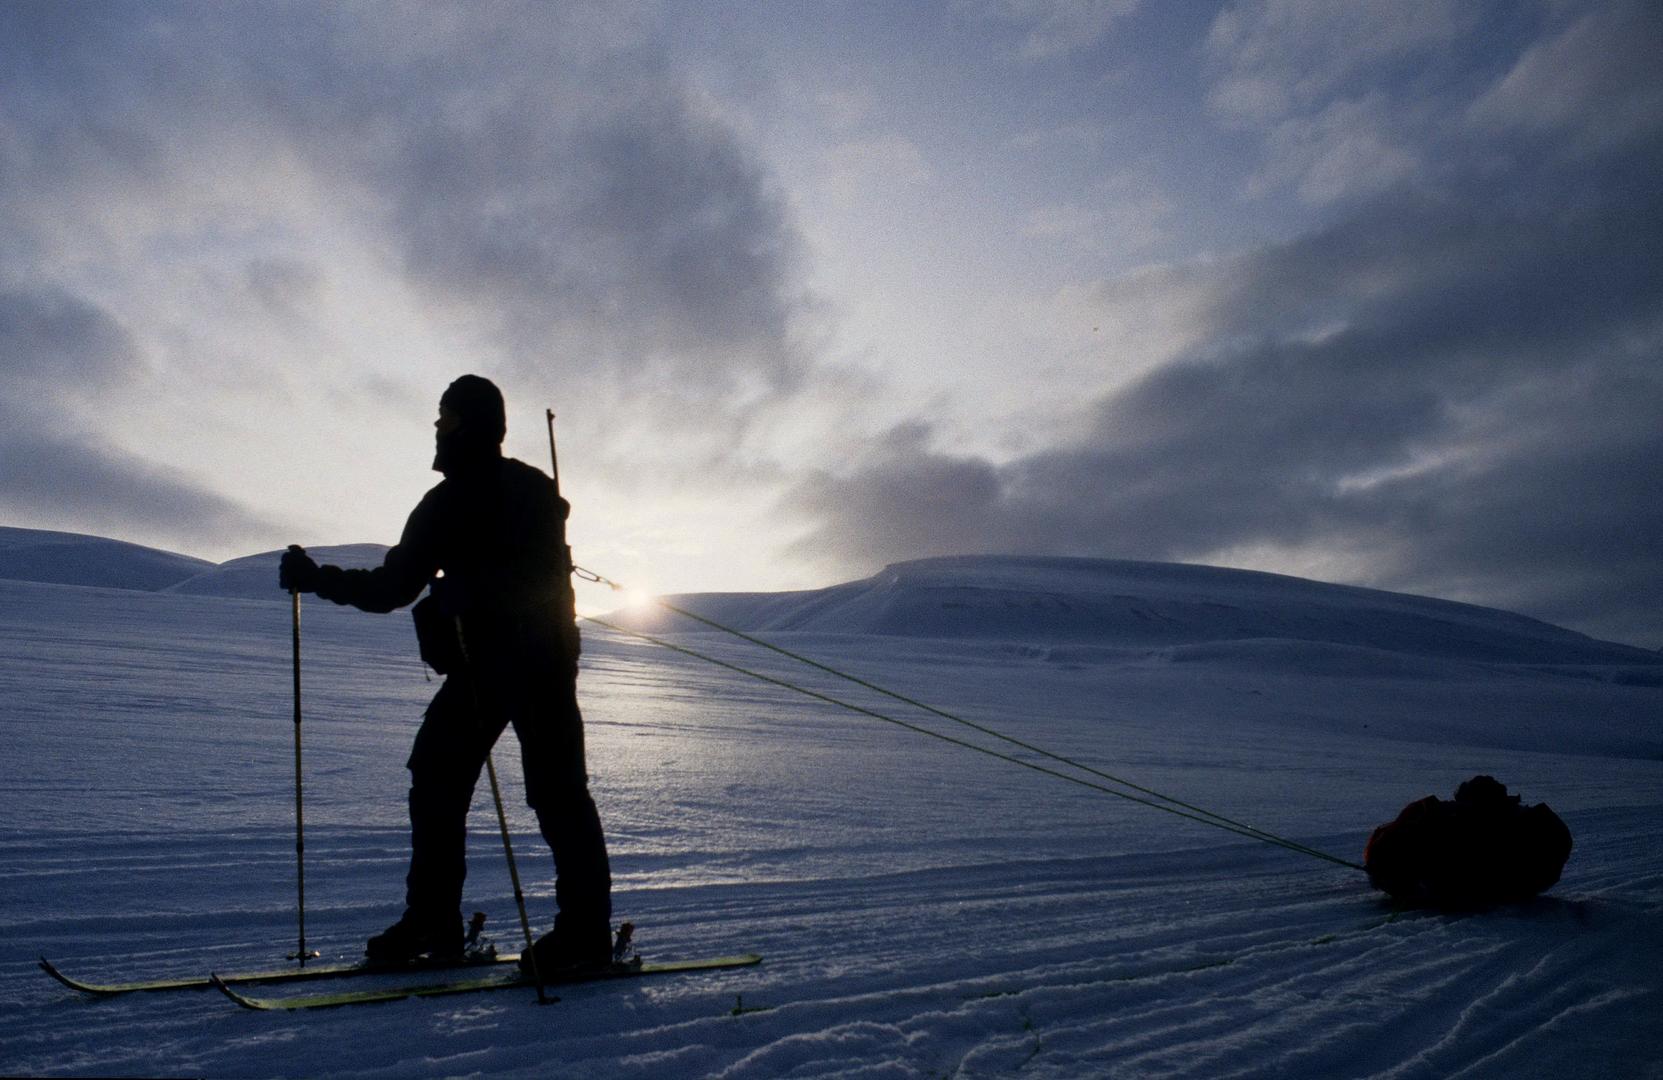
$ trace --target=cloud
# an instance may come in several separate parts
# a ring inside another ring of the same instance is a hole
[[[876,192],[912,188],[929,183],[935,176],[921,150],[912,141],[897,135],[882,135],[873,137],[847,140],[828,147],[822,155],[821,182],[834,198],[852,205]]]
[[[41,382],[47,382],[66,367],[75,370],[78,385],[97,386],[121,379],[135,363],[134,349],[126,331],[102,309],[58,287],[28,291],[18,288],[0,291],[0,383],[21,397]]]
[[[1036,348],[1032,371],[1057,370],[1086,341],[1098,351],[1071,415],[977,442],[1018,456],[977,457],[949,441],[964,420],[938,414],[868,437],[879,380],[832,367],[790,203],[721,107],[695,89],[651,6],[607,4],[359,5],[0,4],[0,232],[0,357],[11,512],[45,513],[50,494],[154,528],[251,528],[252,516],[195,481],[209,467],[224,490],[294,491],[290,518],[316,501],[291,478],[333,468],[369,502],[397,485],[373,459],[462,365],[497,376],[513,401],[562,403],[562,429],[597,479],[595,505],[644,516],[639,495],[669,491],[656,517],[687,513],[719,490],[728,535],[804,522],[798,554],[844,568],[941,551],[998,550],[1213,559],[1488,599],[1592,626],[1655,626],[1656,500],[1646,467],[1657,455],[1659,171],[1655,4],[1624,2],[1528,6],[1433,0],[1352,4],[1251,0],[1225,8],[1202,50],[1211,119],[1263,157],[1243,191],[1250,209],[1289,192],[1326,215],[1295,240],[1174,262],[1055,291],[1061,346]],[[1150,203],[1116,220],[1118,188],[1028,191],[1031,233],[1147,244],[1191,208]],[[1008,1],[953,8],[1003,25],[1031,60],[1094,48],[1136,4]],[[896,127],[828,149],[819,182],[935,184],[921,131]],[[785,490],[785,513],[746,516],[771,490]],[[71,437],[94,415],[123,421],[98,438]],[[1036,114],[1018,126],[1056,131],[1060,117]]]
[[[1598,150],[1656,136],[1663,123],[1663,84],[1655,77],[1656,47],[1663,38],[1663,11],[1641,0],[1600,6],[1579,16],[1564,31],[1528,49],[1503,79],[1470,106],[1468,117],[1481,127],[1560,135],[1576,150]]]
[[[1154,185],[1129,173],[1101,179],[1079,199],[1033,207],[1027,213],[1024,234],[1035,239],[1066,243],[1087,250],[1112,250],[1123,252],[1146,250],[1163,240],[1174,209],[1171,199]]]
[[[814,351],[820,311],[805,287],[798,233],[766,169],[672,60],[650,5],[498,3],[474,6],[106,4],[5,6],[0,12],[0,56],[12,74],[0,113],[0,269],[8,279],[54,283],[111,311],[167,380],[146,380],[129,368],[98,384],[71,363],[38,373],[67,393],[111,399],[140,385],[157,413],[189,414],[184,386],[227,408],[206,424],[236,439],[235,407],[275,401],[324,429],[332,416],[378,416],[402,400],[430,402],[457,369],[482,370],[500,381],[511,401],[584,403],[562,409],[564,430],[610,461],[626,455],[663,477],[714,476],[737,443],[768,440],[783,416],[813,406],[828,379]],[[201,446],[161,450],[186,468]]]
[[[1248,181],[1247,193],[1257,198],[1287,188],[1312,205],[1366,199],[1409,182],[1428,184],[1440,177],[1445,159],[1465,157],[1457,131],[1459,94],[1483,35],[1504,36],[1508,23],[1523,18],[1503,5],[1466,3],[1457,0],[1380,0],[1336,5],[1304,0],[1242,0],[1223,9],[1211,25],[1204,46],[1208,112],[1227,128],[1263,135],[1263,164]]]
[[[1404,132],[1403,107],[1376,93],[1355,99],[1335,101],[1312,113],[1282,121],[1271,130],[1266,141],[1266,165],[1247,183],[1248,194],[1261,195],[1290,185],[1303,200],[1316,204],[1373,195],[1402,186],[1422,175],[1425,165],[1422,154]]]
[[[824,471],[809,472],[786,498],[786,511],[818,518],[821,524],[793,547],[795,556],[823,565],[844,566],[874,557],[887,560],[953,553],[977,553],[1003,550],[1009,542],[999,508],[1002,495],[999,471],[985,461],[939,453],[929,447],[931,428],[916,420],[893,429],[865,450],[852,474],[839,475]]]
[[[0,293],[0,456],[0,511],[9,521],[63,524],[88,531],[187,545],[206,534],[251,537],[265,525],[257,515],[185,475],[111,445],[103,436],[95,391],[125,382],[141,365],[130,337],[117,321],[96,305],[58,289],[31,291],[13,289]],[[65,369],[77,376],[70,386],[60,380]]]
[[[616,21],[585,6],[498,4],[473,12],[427,8],[416,18],[399,5],[372,4],[336,9],[276,5],[223,9],[162,4],[110,6],[11,19],[22,43],[58,61],[29,71],[40,107],[12,111],[15,138],[34,160],[9,179],[37,199],[56,175],[83,192],[113,199],[124,224],[142,234],[183,212],[226,228],[225,212],[238,208],[268,246],[313,242],[300,200],[320,186],[353,230],[333,242],[382,246],[402,274],[437,303],[481,321],[518,360],[570,343],[589,366],[617,371],[695,357],[710,377],[724,364],[777,374],[791,362],[791,320],[800,297],[793,230],[763,168],[688,87],[630,8]],[[235,188],[266,183],[283,194],[274,207],[234,206]]]
[[[1535,148],[1517,142],[1511,152],[1528,153],[1550,144],[1556,153],[1616,152],[1657,134],[1663,114],[1663,90],[1651,73],[1663,31],[1663,15],[1644,0],[1612,0],[1541,6],[1432,0],[1328,4],[1306,0],[1245,0],[1224,9],[1211,25],[1205,45],[1208,111],[1226,127],[1263,135],[1263,164],[1248,181],[1248,195],[1263,196],[1287,188],[1312,205],[1367,199],[1411,182],[1427,189],[1466,182],[1501,136],[1538,136]],[[1526,41],[1510,67],[1497,79],[1487,63],[1498,42]]]
[[[684,91],[649,56],[643,64],[611,59],[588,65],[594,78],[617,86],[607,105],[568,116],[549,115],[563,88],[533,77],[498,90],[499,98],[448,121],[419,117],[391,126],[397,148],[361,166],[391,194],[392,233],[400,239],[407,273],[440,302],[463,303],[494,329],[517,363],[535,367],[553,356],[584,357],[611,377],[637,380],[644,370],[720,391],[729,378],[758,375],[776,386],[788,385],[801,358],[793,344],[795,238],[761,168],[717,121],[698,114]],[[444,115],[449,98],[470,96],[477,73],[435,90],[428,103]]]
[[[1663,501],[1655,482],[1663,407],[1663,279],[1640,243],[1624,246],[1581,229],[1536,227],[1505,218],[1485,222],[1451,245],[1442,214],[1400,209],[1230,266],[1266,286],[1291,266],[1328,266],[1327,245],[1368,253],[1305,301],[1312,328],[1339,310],[1343,325],[1302,338],[1255,311],[1252,288],[1218,289],[1208,320],[1222,328],[1207,344],[1097,400],[1095,424],[1087,438],[999,465],[934,448],[923,428],[900,432],[840,478],[814,477],[795,496],[821,523],[798,549],[850,564],[973,550],[1239,562],[1251,551],[1266,569],[1342,568],[1351,580],[1512,606],[1619,635],[1657,637],[1655,582],[1663,579]],[[1445,272],[1394,278],[1386,265],[1418,257]]]
[[[0,480],[0,512],[9,523],[62,528],[188,550],[198,548],[206,536],[230,543],[255,543],[273,528],[273,523],[238,502],[223,497],[198,480],[178,470],[144,460],[96,436],[93,424],[61,416],[48,426],[39,415],[17,410],[8,403],[0,407],[0,455],[7,463],[4,480]]]
[[[1575,20],[1549,33],[1475,98],[1492,133],[1431,190],[1403,183],[1355,200],[1343,214],[1289,242],[1144,271],[1071,293],[1070,305],[1099,319],[1111,348],[1135,343],[1148,351],[1127,364],[1107,353],[1103,386],[1088,399],[1084,434],[999,463],[952,450],[927,424],[904,427],[841,473],[806,479],[791,501],[815,522],[797,549],[851,569],[927,554],[1000,551],[1216,562],[1308,574],[1505,606],[1619,639],[1663,645],[1663,493],[1656,481],[1663,440],[1663,197],[1652,180],[1663,165],[1663,145],[1617,112],[1627,139],[1583,137],[1609,101],[1630,101],[1642,89],[1579,69],[1555,72],[1571,85],[1600,84],[1581,123],[1567,119],[1522,134],[1500,123],[1505,103],[1544,57],[1599,66],[1601,50],[1569,47],[1590,30]]]
[[[603,11],[538,5],[498,5],[483,18],[440,18],[439,25],[385,40],[386,8],[351,9],[332,29],[331,49],[305,48],[286,58],[278,120],[310,167],[365,201],[360,227],[386,249],[437,330],[491,354],[490,367],[512,396],[558,390],[567,401],[581,394],[592,416],[628,414],[634,420],[613,425],[621,440],[642,424],[656,432],[662,468],[710,467],[738,432],[756,431],[761,416],[797,399],[813,376],[813,304],[802,285],[798,236],[764,168],[671,64],[651,24],[631,16],[615,26]],[[307,92],[320,79],[327,93]]]
[[[1026,60],[1044,60],[1067,55],[1095,45],[1107,35],[1114,21],[1135,13],[1142,0],[961,0],[955,5],[958,12],[1021,27],[1025,31],[1019,54]]]
[[[1226,7],[1216,18],[1205,41],[1205,51],[1217,75],[1207,100],[1218,115],[1249,127],[1270,123],[1288,114],[1356,92],[1358,86],[1371,86],[1395,67],[1440,52],[1481,19],[1468,0],[1369,0],[1337,5],[1318,0],[1242,0]]]

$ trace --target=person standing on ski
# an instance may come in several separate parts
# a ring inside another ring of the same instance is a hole
[[[497,737],[511,723],[520,742],[528,797],[555,861],[557,913],[554,928],[533,947],[542,973],[609,963],[612,953],[609,861],[599,815],[588,788],[582,721],[575,693],[579,648],[565,529],[569,506],[546,474],[500,452],[506,429],[504,401],[496,386],[481,376],[463,375],[440,398],[433,469],[445,476],[412,511],[400,540],[374,570],[350,570],[316,564],[299,546],[289,547],[280,564],[280,586],[382,614],[409,604],[430,589],[413,611],[423,660],[446,677],[425,713],[407,764],[413,780],[409,795],[412,849],[404,914],[394,925],[369,940],[365,953],[373,963],[399,963],[421,956],[458,956],[464,947],[461,900],[465,871],[466,818],[480,772]]]

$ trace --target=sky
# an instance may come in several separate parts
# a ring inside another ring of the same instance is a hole
[[[11,3],[0,12],[0,524],[103,534],[218,560],[289,544],[391,543],[429,485],[436,398],[463,371],[492,377],[509,401],[508,453],[546,467],[551,407],[578,563],[640,589],[664,592],[814,588],[932,554],[1016,553],[1185,561],[1265,570],[1499,606],[1615,640],[1663,648],[1663,76],[1663,10],[1649,0],[1196,0],[961,0],[739,3]]]

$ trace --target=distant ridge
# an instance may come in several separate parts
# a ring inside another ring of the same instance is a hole
[[[1224,644],[1244,658],[1271,651],[1285,658],[1290,642],[1326,648],[1323,663],[1335,663],[1335,647],[1468,661],[1550,664],[1663,664],[1658,654],[1630,646],[1602,641],[1528,617],[1479,606],[1260,572],[1196,565],[1064,557],[958,556],[895,563],[869,578],[815,590],[781,593],[710,593],[665,597],[672,603],[746,632],[800,632],[1005,641],[1065,647],[1166,650],[1174,661],[1217,655]],[[659,609],[613,613],[607,620],[650,632],[700,630],[698,624]]]
[[[281,549],[233,559],[222,564],[123,541],[81,534],[0,526],[0,578],[42,583],[199,595],[278,600],[284,598],[277,586],[277,568]],[[377,544],[351,544],[308,549],[318,561],[353,568],[379,566],[387,548]]]
[[[71,533],[0,526],[0,578],[46,583],[151,591],[161,590],[213,567],[213,562],[114,539]]]
[[[1016,643],[1041,648],[1054,659],[1089,659],[1105,650],[1157,653],[1175,662],[1226,659],[1245,664],[1300,664],[1314,672],[1378,668],[1381,654],[1461,661],[1548,665],[1626,666],[1620,680],[1651,686],[1663,680],[1663,654],[1600,640],[1524,616],[1479,606],[1261,572],[1196,565],[1066,557],[956,556],[895,563],[869,578],[815,590],[775,593],[708,593],[666,597],[673,603],[743,631],[874,635]],[[102,537],[0,526],[0,579],[205,596],[278,601],[278,549],[220,563]],[[376,567],[388,549],[379,543],[310,547],[317,561],[353,568]],[[658,609],[613,612],[607,620],[649,632],[700,631],[702,626]]]
[[[250,599],[282,599],[285,595],[278,590],[278,566],[283,551],[279,549],[238,558],[205,569],[192,577],[169,586],[165,591],[191,595],[230,597]],[[310,547],[306,550],[319,564],[331,564],[349,568],[368,568],[380,565],[388,548],[377,543]]]

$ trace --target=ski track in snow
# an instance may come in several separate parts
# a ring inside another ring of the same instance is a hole
[[[760,968],[567,988],[545,1009],[519,991],[299,1014],[248,1014],[211,991],[84,999],[34,969],[40,953],[91,980],[275,967],[295,944],[292,753],[286,604],[0,582],[0,716],[8,751],[0,768],[0,892],[8,922],[0,955],[0,1073],[65,1075],[670,1077],[1663,1077],[1663,861],[1655,847],[1663,778],[1659,690],[1503,667],[1425,662],[1316,675],[1299,667],[1134,657],[1065,663],[1045,651],[962,643],[802,636],[791,644],[975,720],[1355,861],[1369,829],[1408,801],[1485,770],[1565,816],[1577,841],[1564,881],[1534,903],[1468,916],[1393,911],[1356,871],[1242,840],[635,644],[591,635],[582,682],[596,795],[612,841],[618,917],[635,920],[642,951],[659,959],[760,951]],[[403,759],[431,685],[414,659],[409,623],[308,604],[306,611],[307,944],[342,959],[398,914],[406,852]],[[516,949],[517,922],[487,794],[475,797],[468,902],[490,913],[494,940]],[[497,751],[533,917],[549,921],[552,886],[507,737]],[[790,673],[813,687],[942,731],[952,726],[823,676]],[[783,676],[784,662],[692,634],[681,641]]]

